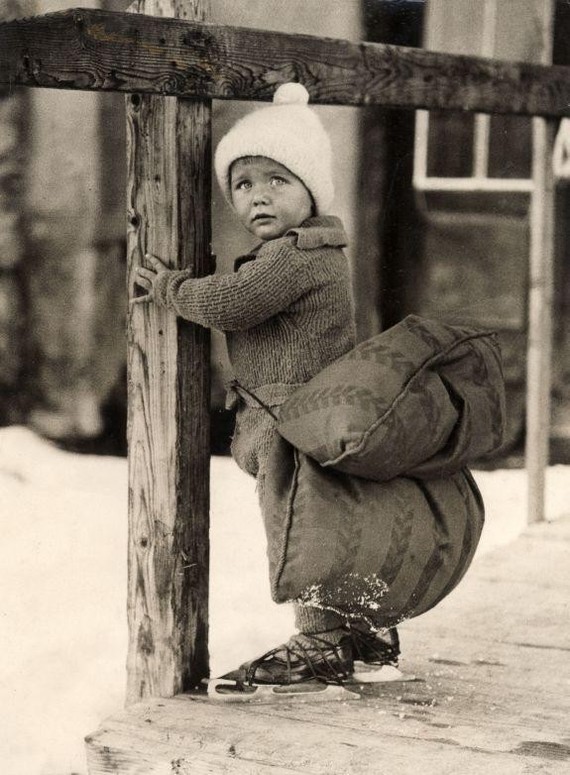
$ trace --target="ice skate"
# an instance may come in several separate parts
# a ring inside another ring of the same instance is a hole
[[[345,688],[344,684],[352,680],[353,664],[351,639],[347,636],[337,644],[327,640],[325,636],[313,635],[294,636],[289,641],[242,665],[238,669],[219,678],[210,680],[208,686],[209,697],[218,701],[268,703],[299,701],[359,700],[359,695]]]
[[[378,683],[415,680],[414,676],[404,674],[399,668],[398,663],[400,651],[399,640],[397,630],[393,628],[384,631],[376,632],[354,626],[347,628],[350,634],[354,665],[352,680],[355,683]]]

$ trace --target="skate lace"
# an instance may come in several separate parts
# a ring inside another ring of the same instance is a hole
[[[312,635],[304,637],[310,637],[311,645],[307,647],[303,642],[292,639],[288,642],[268,651],[249,664],[247,679],[250,684],[254,683],[257,670],[276,657],[285,662],[287,682],[291,683],[296,670],[296,664],[300,662],[307,667],[314,679],[321,681],[332,681],[339,684],[351,677],[351,672],[342,665],[345,661],[340,644],[334,643],[319,636]]]
[[[368,663],[385,664],[396,664],[400,653],[399,640],[397,630],[393,629],[388,630],[385,635],[380,637],[375,633],[367,633],[355,627],[350,629],[350,633],[352,640],[353,654],[354,660],[361,660]]]

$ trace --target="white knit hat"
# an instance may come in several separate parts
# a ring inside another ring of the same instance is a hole
[[[272,105],[255,110],[238,121],[220,141],[216,150],[214,164],[218,182],[228,202],[232,205],[230,182],[230,169],[233,162],[242,157],[261,156],[271,158],[286,167],[303,182],[312,195],[318,214],[325,214],[335,194],[332,176],[332,152],[329,138],[315,112],[308,107],[309,95],[305,87],[297,83],[285,83],[278,87],[274,95]]]

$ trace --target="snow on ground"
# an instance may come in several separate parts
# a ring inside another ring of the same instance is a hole
[[[0,705],[3,715],[0,734],[0,759],[4,775],[67,775],[86,772],[82,737],[96,730],[102,720],[122,707],[125,681],[126,613],[127,468],[125,459],[76,455],[62,452],[23,427],[0,428],[0,516],[3,539],[0,549]],[[275,606],[270,599],[265,557],[265,542],[252,479],[241,472],[230,458],[212,459],[212,570],[210,650],[213,674],[218,674],[286,639],[292,631],[292,614],[289,608]],[[479,552],[483,553],[514,540],[525,528],[526,474],[520,470],[475,473],[487,505],[487,523]],[[570,466],[554,466],[547,471],[547,519],[553,520],[569,512]]]

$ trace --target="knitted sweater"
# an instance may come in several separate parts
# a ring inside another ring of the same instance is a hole
[[[192,278],[187,271],[169,271],[159,275],[154,288],[156,302],[174,311],[179,316],[204,326],[217,328],[225,332],[229,357],[237,381],[270,406],[279,406],[300,383],[305,382],[355,345],[354,315],[348,262],[342,248],[348,242],[339,218],[320,215],[309,219],[280,238],[266,242],[250,254],[237,260],[234,274]],[[250,473],[257,475],[262,453],[261,447],[266,450],[273,424],[270,417],[252,400],[240,392],[236,430],[232,451],[238,463]]]

